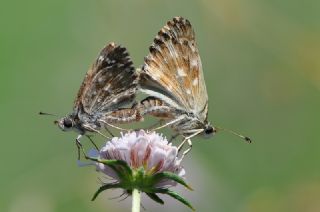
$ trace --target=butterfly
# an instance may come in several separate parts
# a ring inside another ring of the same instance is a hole
[[[98,57],[86,74],[78,93],[74,103],[73,112],[66,116],[54,122],[64,131],[74,130],[79,133],[76,142],[79,151],[80,142],[80,138],[88,132],[95,132],[105,136],[98,130],[107,125],[117,127],[110,123],[128,123],[134,121],[140,120],[143,118],[139,115],[139,111],[134,109],[135,107],[134,103],[137,89],[138,79],[138,73],[136,72],[130,57],[126,49],[125,48],[114,43],[110,43],[104,48],[103,48]],[[127,106],[132,104],[132,107],[128,108],[122,108]],[[80,157],[78,150],[78,158]]]
[[[187,19],[180,17],[175,17],[166,24],[158,33],[149,49],[150,53],[145,57],[143,66],[140,71],[139,89],[150,96],[141,101],[141,113],[143,116],[148,114],[159,118],[170,120],[165,124],[159,128],[169,126],[185,139],[178,147],[179,151],[184,144],[187,141],[190,147],[182,154],[184,155],[191,150],[192,145],[191,138],[200,134],[209,137],[213,135],[217,132],[217,128],[213,127],[208,121],[208,97],[202,67],[199,51],[196,43],[194,31],[190,23]],[[250,140],[246,136],[245,139]]]

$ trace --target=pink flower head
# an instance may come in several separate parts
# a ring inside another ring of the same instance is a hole
[[[162,136],[154,132],[146,132],[143,130],[121,134],[121,137],[114,137],[111,141],[107,142],[105,146],[100,149],[99,156],[100,160],[120,160],[125,161],[132,170],[136,170],[142,167],[147,175],[151,175],[162,172],[171,172],[181,177],[185,177],[185,171],[181,165],[180,166],[181,161],[178,157],[178,151],[177,147],[173,146]],[[111,177],[117,180],[120,180],[114,170],[102,163],[97,163],[98,170]],[[176,182],[169,180],[163,180],[157,184],[157,187],[176,185]]]
[[[192,189],[184,180],[185,171],[181,165],[181,158],[178,158],[178,151],[177,147],[173,146],[162,136],[154,132],[147,132],[141,130],[122,134],[120,138],[115,137],[105,145],[95,157],[86,157],[95,162],[98,170],[111,177],[116,180],[110,183],[104,183],[95,193],[92,199],[93,201],[102,192],[107,190],[120,188],[130,195],[137,190],[144,193],[150,198],[160,204],[164,204],[164,202],[157,194],[165,194],[177,200],[194,210],[191,204],[184,198],[175,192],[169,189],[170,186],[174,186],[179,183],[191,191]]]

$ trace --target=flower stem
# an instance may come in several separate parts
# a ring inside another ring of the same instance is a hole
[[[140,212],[140,206],[141,196],[141,192],[137,189],[133,189],[132,196],[132,212]]]

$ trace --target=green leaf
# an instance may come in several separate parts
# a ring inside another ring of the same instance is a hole
[[[96,191],[91,200],[94,201],[101,192],[109,189],[117,188],[121,188],[122,185],[119,183],[114,183],[116,184],[112,183],[109,183],[111,184],[106,184],[102,186]]]
[[[171,172],[160,172],[162,173],[158,173],[152,176],[152,180],[153,184],[160,182],[162,180],[168,180],[166,179],[172,180],[186,187],[187,189],[192,190],[193,190],[185,181],[184,179],[177,175]]]
[[[156,202],[160,204],[164,204],[164,202],[159,196],[154,193],[146,193],[149,198],[150,198]]]
[[[158,193],[166,194],[179,201],[194,211],[195,211],[195,210],[191,204],[184,198],[177,193],[168,189],[158,188],[160,189],[155,189],[155,192]]]

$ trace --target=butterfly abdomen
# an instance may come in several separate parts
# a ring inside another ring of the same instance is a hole
[[[113,113],[108,114],[104,120],[105,121],[111,123],[122,124],[134,122],[141,121],[143,120],[143,118],[140,113],[138,109],[126,108],[125,109],[121,109],[111,112]]]
[[[140,108],[141,114],[142,116],[146,115],[150,115],[161,118],[170,119],[175,117],[174,114],[174,109],[171,107],[170,107],[165,103],[161,100],[154,97],[149,97],[141,101]]]

